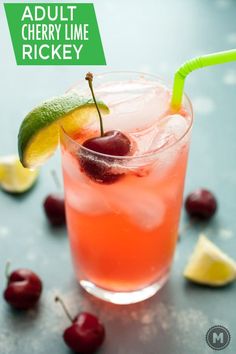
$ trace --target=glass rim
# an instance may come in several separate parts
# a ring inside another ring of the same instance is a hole
[[[172,148],[184,139],[187,134],[191,131],[193,123],[193,109],[191,101],[184,91],[183,99],[185,99],[188,103],[191,115],[190,116],[191,120],[189,125],[185,132],[175,141],[169,145],[158,148],[156,150],[138,155],[132,155],[118,156],[105,154],[98,152],[92,150],[85,147],[77,141],[72,138],[66,131],[62,125],[60,124],[61,130],[68,140],[73,144],[77,145],[81,150],[99,157],[106,158],[111,158],[117,161],[122,160],[132,160],[137,159],[154,157],[159,155],[163,152],[168,150]],[[167,87],[169,87],[168,81],[166,81],[160,77],[156,75],[142,72],[134,71],[130,71],[112,71],[100,73],[94,75],[95,79],[97,77],[121,74],[125,74],[142,75],[153,78],[160,82],[167,84]],[[75,88],[82,79],[72,86],[66,91],[67,93]]]

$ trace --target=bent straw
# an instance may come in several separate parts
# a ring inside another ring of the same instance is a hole
[[[173,111],[177,111],[180,109],[182,101],[185,80],[188,74],[197,69],[203,68],[203,67],[216,65],[225,63],[233,61],[236,61],[236,49],[215,53],[194,58],[187,61],[175,72],[173,87],[171,103],[171,108]]]

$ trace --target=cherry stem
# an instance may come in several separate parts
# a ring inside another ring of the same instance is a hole
[[[68,310],[64,302],[60,297],[56,296],[55,298],[55,302],[59,302],[61,305],[65,313],[69,320],[73,323],[73,319]]]
[[[105,136],[104,135],[103,121],[102,118],[101,113],[97,104],[97,103],[94,92],[93,87],[92,80],[93,82],[93,74],[89,72],[86,75],[85,79],[88,81],[89,86],[93,99],[94,102],[98,113],[100,124],[100,128],[101,136]]]
[[[51,170],[51,174],[53,178],[55,184],[58,190],[61,190],[61,184],[56,171],[55,170]]]
[[[11,262],[9,261],[7,261],[5,267],[5,276],[8,282],[9,281],[10,273],[9,275]]]

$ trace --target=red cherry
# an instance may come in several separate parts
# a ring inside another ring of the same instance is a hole
[[[65,204],[64,199],[61,195],[51,194],[46,197],[46,198],[43,205],[47,217],[52,226],[59,226],[64,225],[66,221],[65,210]]]
[[[63,336],[65,342],[70,348],[76,352],[83,354],[89,354],[93,353],[100,347],[104,340],[105,336],[105,331],[104,327],[97,318],[93,315],[89,313],[85,312],[81,312],[81,313],[77,315],[73,321],[72,325],[65,330]]]
[[[213,194],[209,191],[204,189],[199,189],[189,194],[185,202],[185,206],[186,210],[190,216],[195,217],[206,220],[211,218],[215,213],[217,208],[217,203],[216,199]]]
[[[74,319],[72,319],[63,301],[59,297],[55,297],[55,301],[60,302],[67,316],[72,323],[71,326],[65,329],[63,336],[64,340],[68,347],[77,353],[84,354],[91,354],[95,352],[102,344],[105,338],[105,329],[103,325],[97,317],[87,312],[82,312],[77,315]]]
[[[40,278],[36,274],[30,270],[24,269],[18,269],[11,273],[8,279],[7,287],[4,292],[4,297],[7,302],[12,306],[17,309],[25,309],[23,310],[29,309],[35,306],[39,299],[42,291],[42,282]]]
[[[87,140],[83,143],[83,146],[93,151],[113,156],[124,156],[128,154],[130,150],[130,141],[126,135],[125,135],[121,132],[117,130],[113,130],[107,132],[102,136],[91,138]]]
[[[130,152],[131,146],[130,141],[126,135],[119,131],[114,130],[106,132],[103,136],[87,139],[83,144],[84,147],[95,152],[101,153],[105,155],[111,155],[108,157],[102,156],[98,156],[97,155],[95,159],[93,154],[88,151],[81,151],[80,156],[80,162],[82,169],[89,177],[98,182],[103,183],[112,183],[119,179],[123,174],[119,173],[115,173],[110,166],[115,160],[115,156],[126,156]],[[114,155],[114,158],[110,157]]]

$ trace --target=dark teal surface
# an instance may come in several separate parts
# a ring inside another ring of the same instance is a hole
[[[178,245],[171,279],[159,293],[148,301],[132,306],[115,306],[103,303],[82,292],[76,284],[71,265],[66,230],[53,231],[47,224],[42,208],[42,201],[47,194],[56,190],[49,171],[55,166],[60,174],[58,156],[44,166],[38,183],[32,191],[24,196],[14,197],[0,192],[0,291],[5,287],[4,266],[9,258],[12,262],[12,267],[28,267],[38,272],[44,281],[44,291],[39,307],[26,313],[15,313],[0,299],[0,354],[69,354],[60,335],[68,323],[59,306],[53,303],[54,294],[61,294],[74,315],[81,309],[96,312],[105,324],[107,332],[107,339],[99,353],[108,354],[200,354],[214,353],[205,343],[205,334],[212,324],[225,325],[231,333],[231,344],[221,353],[236,354],[236,313],[235,308],[236,284],[220,289],[211,289],[188,284],[182,276],[183,269],[200,233],[204,231],[206,235],[230,255],[236,259],[236,106],[236,62],[222,66],[210,68],[193,73],[186,82],[186,90],[194,103],[195,121],[185,192],[203,186],[212,190],[218,198],[219,208],[217,215],[209,224],[191,226],[182,237]],[[2,3],[0,13],[0,72],[1,102],[0,155],[16,153],[16,138],[19,125],[23,117],[32,107],[43,99],[62,93],[82,76],[89,69],[95,72],[105,70],[134,70],[154,73],[171,80],[175,70],[182,62],[193,56],[236,47],[236,1],[232,0],[150,0],[146,1],[132,0],[98,0],[94,2],[108,65],[104,68],[88,67],[16,67]],[[182,226],[188,222],[183,212]]]

